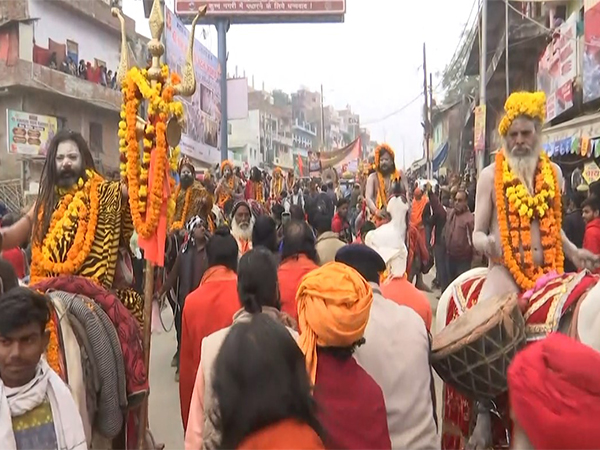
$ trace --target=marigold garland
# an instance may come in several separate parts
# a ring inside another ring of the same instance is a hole
[[[535,189],[533,197],[528,191],[515,174],[511,171],[503,151],[496,154],[495,187],[500,237],[504,263],[513,276],[518,286],[523,290],[528,290],[534,287],[538,278],[553,271],[563,273],[564,257],[561,238],[562,214],[562,205],[557,175],[546,154],[541,155],[535,177]],[[533,220],[539,220],[544,265],[536,267],[533,260],[531,236],[531,224]]]
[[[264,192],[263,185],[261,181],[255,182],[253,180],[253,187],[255,199],[257,202],[262,203],[264,200]]]
[[[174,148],[169,158],[166,136],[166,123],[170,114],[180,120],[183,115],[183,107],[180,102],[175,102],[173,86],[181,82],[176,74],[169,75],[168,67],[164,64],[161,68],[161,81],[152,86],[147,77],[147,71],[134,68],[127,73],[123,85],[124,99],[121,114],[122,120],[119,124],[119,129],[121,160],[121,176],[127,180],[132,219],[137,233],[145,239],[153,235],[157,228],[162,206],[162,195],[164,179],[168,167],[173,170],[179,150]],[[148,117],[144,132],[141,163],[137,137],[137,112],[140,105],[140,97],[148,100]],[[154,175],[152,192],[148,192],[148,177],[152,152],[156,153],[154,160]],[[172,219],[175,209],[174,199],[170,197],[167,204],[168,221]],[[169,175],[168,180],[172,193],[175,183],[173,177]]]
[[[53,312],[50,319],[46,325],[46,330],[49,334],[49,340],[48,345],[46,349],[46,359],[50,367],[64,380],[61,361],[59,337],[58,336],[57,324],[54,318],[54,312]]]
[[[191,201],[192,191],[192,187],[190,187],[186,190],[185,197],[181,217],[176,221],[172,223],[170,230],[174,231],[182,229],[188,216],[189,209]],[[175,199],[178,199],[181,192],[181,185],[178,185],[175,194]]]
[[[99,207],[99,185],[103,182],[103,178],[95,172],[88,170],[86,174],[86,182],[82,179],[74,186],[73,190],[63,195],[58,206],[52,214],[48,230],[42,242],[36,240],[32,248],[32,260],[31,277],[33,282],[50,275],[67,275],[76,274],[90,254],[95,237]],[[55,261],[59,247],[65,238],[65,234],[74,232],[73,242],[67,252],[64,261]],[[41,206],[38,218],[41,222],[44,212]]]

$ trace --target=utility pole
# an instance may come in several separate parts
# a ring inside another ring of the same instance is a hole
[[[479,73],[480,77],[479,98],[479,106],[484,107],[485,109],[486,103],[487,68],[487,20],[488,4],[487,0],[482,0],[480,34],[481,32],[480,46],[480,64]],[[484,132],[484,149],[478,152],[476,156],[478,174],[480,174],[484,167],[487,149],[487,140]],[[483,118],[484,123],[483,128],[485,131],[486,127],[487,110]]]
[[[509,63],[509,0],[505,0],[505,72],[506,94],[506,98],[508,98],[510,94]]]
[[[220,19],[216,22],[216,26],[218,33],[218,58],[221,69],[220,79],[221,101],[221,128],[220,132],[221,136],[221,153],[220,158],[222,162],[228,159],[228,121],[227,98],[227,32],[229,28],[229,21],[226,19]]]
[[[431,124],[430,133],[430,137],[433,136],[433,117],[434,112],[433,108],[434,106],[433,99],[433,78],[432,73],[429,73],[429,123]],[[433,178],[433,153],[435,152],[435,148],[431,148],[431,162],[428,174],[428,178],[431,179]]]
[[[426,166],[428,177],[431,172],[431,168],[430,145],[430,140],[429,140],[431,124],[430,119],[429,101],[428,86],[427,76],[426,53],[426,45],[427,44],[423,43],[423,76],[424,74],[423,82],[424,104],[424,139],[426,158]]]
[[[321,84],[321,137],[321,143],[322,151],[325,147],[325,123],[324,104],[324,100],[323,96],[324,96],[323,84]]]

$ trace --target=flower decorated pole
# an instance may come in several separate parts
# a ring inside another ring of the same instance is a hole
[[[174,96],[192,96],[196,89],[193,61],[193,49],[195,24],[206,12],[206,6],[201,8],[193,21],[185,67],[181,77],[170,70],[166,64],[160,64],[165,49],[160,40],[165,26],[160,0],[154,0],[149,20],[151,39],[147,46],[152,58],[152,65],[148,69],[130,66],[124,16],[119,9],[113,7],[112,14],[120,19],[122,37],[120,61],[117,80],[122,89],[123,97],[119,127],[120,164],[121,180],[127,188],[129,205],[140,248],[144,251],[145,265],[143,341],[146,368],[149,367],[154,265],[163,266],[166,234],[175,210],[175,176],[179,155],[178,146],[184,121],[183,106]],[[147,422],[147,398],[140,415],[139,438],[139,447],[143,448]],[[137,115],[142,107],[146,118]]]

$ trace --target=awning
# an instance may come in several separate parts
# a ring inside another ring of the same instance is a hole
[[[433,172],[437,172],[441,166],[445,161],[448,155],[449,144],[447,141],[441,145],[434,153],[433,162]]]
[[[600,113],[596,113],[578,117],[563,123],[548,128],[543,131],[543,144],[546,151],[550,156],[580,153],[583,156],[587,156],[596,150],[598,138],[600,138]]]

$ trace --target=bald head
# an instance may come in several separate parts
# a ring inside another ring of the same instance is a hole
[[[300,255],[304,255],[318,264],[318,258],[315,245],[316,245],[316,240],[313,232],[305,221],[292,220],[285,225],[284,229],[281,255],[282,261],[290,257],[296,257]]]

